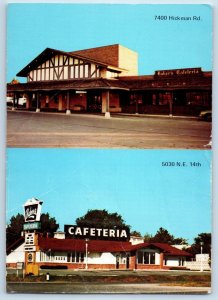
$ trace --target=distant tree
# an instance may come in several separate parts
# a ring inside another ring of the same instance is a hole
[[[41,232],[42,232],[44,236],[48,234],[48,235],[53,236],[54,232],[56,232],[59,227],[59,224],[56,223],[56,219],[54,217],[50,217],[48,213],[44,214],[42,214],[40,218],[41,224]]]
[[[176,245],[188,245],[188,243],[187,239],[181,238],[174,238],[173,240],[173,244]]]
[[[23,230],[23,226],[25,221],[23,215],[18,213],[16,216],[12,216],[10,220],[10,224],[7,226],[6,231],[6,246],[7,248],[15,242],[21,237],[21,233]],[[48,234],[52,236],[55,231],[59,228],[59,226],[56,222],[55,218],[50,217],[48,213],[44,214],[42,214],[40,218],[41,224],[41,231],[43,235],[47,235]]]
[[[20,83],[19,80],[18,80],[15,78],[14,77],[10,83],[11,84],[16,84]]]
[[[141,237],[142,237],[141,233],[137,231],[131,231],[130,235],[132,236]]]
[[[16,216],[12,216],[10,220],[10,224],[7,226],[6,231],[6,246],[7,248],[11,245],[21,237],[21,232],[23,231],[24,217],[23,215],[18,213]]]
[[[202,244],[202,252],[205,254],[209,254],[211,258],[211,233],[200,233],[195,239],[194,237],[194,242],[191,246],[191,247],[187,249],[187,251],[194,255],[202,253],[201,252],[201,242]]]
[[[130,230],[130,226],[125,224],[125,222],[122,217],[122,216],[117,213],[110,213],[106,210],[100,210],[94,209],[96,210],[88,210],[88,212],[83,216],[76,219],[76,222],[77,226],[86,227],[84,226],[91,227],[109,228],[120,227],[128,227]]]
[[[153,235],[148,233],[145,233],[144,238],[144,242],[151,242],[152,238],[153,240]]]
[[[174,236],[169,233],[168,230],[165,229],[161,227],[159,229],[154,236],[150,241],[153,242],[160,243],[164,243],[173,244]]]

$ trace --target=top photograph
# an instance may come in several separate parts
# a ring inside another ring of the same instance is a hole
[[[212,149],[212,7],[208,5],[136,4],[23,4],[9,4],[7,8],[7,93],[5,101],[7,108],[7,147],[21,148],[83,148],[162,149]]]

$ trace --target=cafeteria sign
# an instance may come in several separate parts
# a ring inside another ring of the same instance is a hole
[[[41,207],[43,202],[42,201],[35,198],[32,198],[28,200],[27,201],[24,205],[24,213],[25,223],[33,222],[37,222],[40,221],[41,209]]]
[[[65,225],[64,227],[64,231],[65,231],[67,236],[69,237],[78,238],[85,239],[83,238],[98,239],[121,240],[124,241],[129,240],[130,236],[129,228],[125,227],[126,228],[117,228],[119,227],[113,228],[104,228],[86,227],[82,227],[74,225]]]

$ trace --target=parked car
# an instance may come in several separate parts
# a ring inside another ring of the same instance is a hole
[[[24,97],[22,97],[18,99],[18,106],[25,106],[26,104],[27,99]],[[13,97],[7,97],[6,100],[7,105],[9,106],[13,105]],[[15,98],[15,104],[17,100]]]
[[[26,104],[26,98],[24,97],[20,98],[18,100],[18,105],[23,106],[27,105]]]
[[[6,104],[10,106],[13,104],[13,97],[7,97],[6,100]]]
[[[206,111],[201,111],[199,115],[199,119],[207,121],[211,121],[212,119],[212,111],[210,110],[204,110]]]
[[[72,110],[75,111],[81,111],[85,110],[85,107],[82,105],[74,105]]]

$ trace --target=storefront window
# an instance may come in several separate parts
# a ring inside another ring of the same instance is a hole
[[[152,252],[139,251],[137,256],[138,260],[138,264],[155,264],[155,254],[156,253]]]
[[[77,263],[83,263],[84,261],[84,253],[82,252],[71,252],[73,253],[68,253],[67,256],[67,260],[68,262]]]

